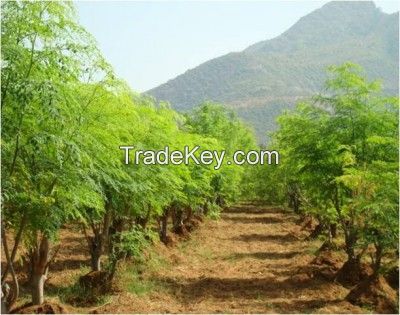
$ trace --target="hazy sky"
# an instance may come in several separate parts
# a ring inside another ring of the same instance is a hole
[[[240,51],[250,45],[262,40],[269,39],[279,35],[291,26],[301,17],[320,7],[328,1],[247,1],[191,2],[173,1],[145,2],[123,1],[76,1],[81,24],[95,36],[104,55],[113,66],[118,76],[126,80],[134,90],[141,92],[157,86],[208,60],[232,51]],[[386,13],[398,11],[397,1],[374,1]]]

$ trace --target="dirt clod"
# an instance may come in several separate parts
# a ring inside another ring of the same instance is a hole
[[[370,265],[361,262],[357,260],[352,261],[347,261],[343,264],[342,268],[338,271],[335,278],[337,282],[345,286],[350,287],[358,284],[367,278],[372,275],[373,271]]]
[[[334,280],[336,274],[341,267],[342,263],[340,259],[332,251],[328,250],[320,251],[317,256],[311,261],[310,265],[312,272],[313,276],[322,278],[330,281]]]
[[[185,222],[185,227],[187,231],[191,232],[198,228],[203,221],[203,218],[200,216],[196,216],[194,217],[193,217],[189,220]]]
[[[12,313],[23,314],[66,314],[70,312],[65,308],[66,307],[55,303],[45,302],[44,304],[40,305],[34,305],[28,304],[21,307],[12,311]]]
[[[350,292],[345,299],[350,302],[357,305],[363,305],[361,306],[369,305],[373,307],[377,313],[385,313],[394,314],[398,312],[397,292],[391,288],[385,279],[381,276],[374,278],[370,277],[364,280],[354,288]]]
[[[108,278],[108,273],[104,271],[92,271],[87,274],[80,277],[79,280],[79,285],[83,288],[87,290],[92,292],[94,294],[103,294],[107,292],[109,290],[110,286]]]
[[[304,230],[311,231],[315,229],[315,228],[318,224],[318,221],[313,217],[308,215],[303,218],[302,219],[299,223],[301,225],[301,229]]]
[[[329,266],[337,270],[339,270],[342,264],[341,260],[337,257],[335,257],[333,253],[330,251],[326,250],[320,252],[311,263],[311,264],[316,265],[324,265]]]
[[[399,289],[399,266],[394,266],[389,270],[385,276],[385,278],[389,284],[393,289]]]
[[[326,251],[338,250],[339,249],[337,245],[333,242],[325,241],[318,250],[318,253]]]
[[[177,240],[175,236],[171,234],[169,236],[168,234],[163,242],[167,247],[174,247],[177,242]]]
[[[296,282],[302,284],[307,283],[311,278],[309,274],[305,273],[300,273],[292,276],[291,279],[295,284]]]
[[[175,227],[173,230],[174,233],[182,237],[188,237],[189,232],[185,225],[182,224],[182,225]]]

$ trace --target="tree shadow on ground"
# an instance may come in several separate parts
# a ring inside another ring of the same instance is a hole
[[[311,279],[308,281],[299,282],[290,278],[283,280],[278,280],[274,277],[258,278],[212,278],[208,277],[204,278],[187,279],[182,282],[174,278],[167,277],[159,279],[167,289],[179,299],[183,303],[195,303],[209,297],[222,300],[235,298],[246,299],[270,299],[283,298],[288,299],[297,298],[299,288],[307,287],[308,290],[314,290],[318,292],[324,283],[322,281]],[[316,306],[320,307],[324,304],[324,300],[319,301]],[[299,304],[295,304],[295,310],[300,311],[301,309]],[[304,300],[304,309],[310,306]]]
[[[281,208],[268,208],[264,207],[244,206],[232,206],[232,207],[224,209],[223,213],[232,214],[268,214],[266,213],[275,214],[280,213],[280,214],[285,212],[286,211]]]
[[[289,301],[275,302],[271,303],[272,307],[279,313],[312,313],[314,310],[331,305],[334,305],[338,303],[344,301],[340,299],[327,300],[322,298],[320,299],[314,299],[306,300],[296,299],[292,299]]]
[[[245,224],[254,224],[258,223],[265,224],[274,224],[281,223],[287,221],[283,218],[277,217],[227,217],[223,218],[227,221],[230,221]]]
[[[290,259],[302,253],[301,251],[292,251],[288,252],[263,252],[241,253],[234,253],[224,258],[227,260],[233,260],[237,259],[254,258],[263,260],[267,259],[272,260],[286,259]]]
[[[82,259],[68,258],[64,258],[59,260],[56,259],[50,266],[50,272],[58,271],[73,270],[79,269],[83,267],[90,267],[90,259]]]
[[[89,255],[89,251],[86,239],[83,235],[78,235],[80,236],[67,236],[63,237],[63,244],[68,244],[68,246],[62,246],[59,251],[59,254],[63,254],[82,255]]]
[[[298,238],[291,234],[288,233],[283,235],[275,234],[266,235],[262,234],[242,234],[238,236],[231,238],[231,239],[235,241],[252,242],[252,241],[257,242],[270,242],[285,243],[289,243],[293,242],[298,241]]]

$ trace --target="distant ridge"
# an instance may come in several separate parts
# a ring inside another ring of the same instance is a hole
[[[210,60],[159,86],[146,92],[160,100],[168,100],[178,111],[186,111],[206,100],[221,102],[235,109],[241,117],[254,127],[260,142],[265,141],[267,132],[274,130],[276,117],[284,109],[293,107],[298,100],[308,97],[320,89],[325,77],[325,68],[329,65],[351,61],[364,66],[370,79],[383,79],[385,93],[398,95],[399,13],[387,14],[378,9],[373,2],[339,2],[333,1],[303,17],[284,33],[273,39],[259,42],[238,53],[232,53]]]

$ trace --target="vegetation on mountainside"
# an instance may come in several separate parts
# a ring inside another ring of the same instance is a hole
[[[176,110],[187,111],[203,101],[214,101],[222,103],[232,108],[246,121],[254,127],[259,143],[264,143],[267,138],[267,133],[276,130],[275,118],[284,110],[291,108],[300,100],[310,97],[322,88],[325,75],[325,67],[334,64],[340,64],[349,60],[363,66],[370,79],[382,79],[384,83],[384,91],[390,95],[396,95],[398,91],[398,13],[388,14],[381,12],[373,2],[347,2],[333,1],[304,17],[278,37],[257,43],[240,52],[231,53],[206,62],[163,84],[146,92],[161,100],[169,101]]]

